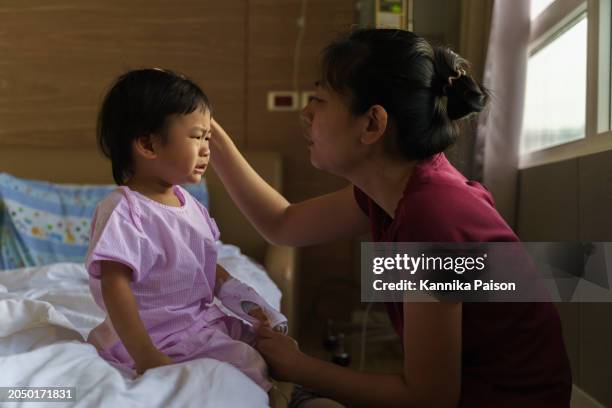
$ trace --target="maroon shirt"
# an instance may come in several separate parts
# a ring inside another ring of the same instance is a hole
[[[570,367],[562,336],[560,319],[552,303],[463,303],[462,309],[462,352],[461,407],[569,407],[572,383]],[[370,219],[373,240],[383,242],[497,242],[518,241],[517,237],[495,209],[491,194],[479,183],[467,180],[451,165],[442,153],[420,162],[416,167],[399,202],[393,219],[356,186],[354,192],[357,203]],[[403,338],[403,304],[390,302],[387,308],[396,332]]]

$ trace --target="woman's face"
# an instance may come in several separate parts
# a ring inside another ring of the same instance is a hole
[[[360,139],[363,130],[367,124],[362,117],[355,116],[350,113],[347,99],[329,88],[317,86],[315,94],[311,99],[309,103],[301,112],[303,123],[303,132],[308,144],[311,162],[314,167],[341,176],[347,176],[363,156],[365,152]]]

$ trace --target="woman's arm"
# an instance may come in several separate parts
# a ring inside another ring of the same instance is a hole
[[[137,373],[141,374],[148,369],[163,365],[172,364],[171,359],[159,351],[154,345],[144,326],[139,314],[136,302],[129,285],[131,280],[132,270],[124,264],[108,261],[101,261],[101,287],[104,302],[114,329],[130,355],[135,360]]]
[[[461,385],[462,317],[462,303],[426,302],[422,303],[406,302],[403,305],[404,319],[403,339],[404,353],[404,382],[414,389],[419,390],[425,401],[433,401],[438,403],[431,406],[456,406],[459,401]]]
[[[259,330],[260,334],[257,347],[270,366],[272,374],[280,379],[300,384],[316,392],[350,406],[421,407],[455,407],[459,400],[460,389],[461,329],[461,304],[429,303],[406,303],[404,307],[405,332],[404,337],[405,366],[403,374],[372,374],[359,372],[332,364],[306,355],[300,352],[295,341],[289,337],[275,333],[264,327]]]
[[[260,233],[270,242],[281,245],[300,246],[311,245],[356,235],[368,231],[369,221],[359,208],[353,196],[352,185],[336,192],[295,204],[290,203],[259,176],[241,154],[227,133],[213,119],[212,123],[211,152],[211,159],[215,170],[235,203]]]

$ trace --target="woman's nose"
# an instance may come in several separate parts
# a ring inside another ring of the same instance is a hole
[[[300,117],[304,124],[307,125],[311,125],[312,121],[312,112],[310,108],[311,104],[310,102],[301,110],[300,115]]]

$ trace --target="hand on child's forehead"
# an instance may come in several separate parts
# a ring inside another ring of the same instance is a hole
[[[178,125],[185,128],[191,129],[195,127],[201,128],[202,130],[207,131],[210,127],[211,116],[209,111],[204,112],[197,110],[191,113],[175,115],[173,119],[174,125]]]

